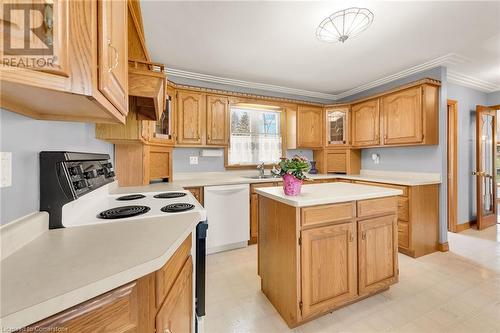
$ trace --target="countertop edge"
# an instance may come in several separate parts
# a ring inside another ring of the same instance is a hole
[[[166,251],[162,256],[154,258],[148,261],[124,271],[122,271],[103,279],[94,282],[66,293],[59,295],[40,303],[25,308],[0,318],[0,329],[10,329],[14,328],[19,329],[35,323],[81,303],[103,294],[116,288],[136,280],[161,268],[172,256],[188,235],[193,232],[196,225],[199,221],[194,218],[191,224]]]

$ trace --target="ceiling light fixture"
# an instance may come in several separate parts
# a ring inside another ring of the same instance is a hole
[[[341,42],[344,43],[347,39],[355,37],[368,28],[374,20],[374,14],[366,8],[351,7],[344,10],[338,11],[328,16],[321,22],[316,31],[316,35],[319,40],[331,43]]]

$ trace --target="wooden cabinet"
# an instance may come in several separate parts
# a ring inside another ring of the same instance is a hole
[[[324,112],[323,108],[310,106],[299,106],[297,112],[297,148],[318,148],[323,147],[324,117]]]
[[[358,222],[358,238],[359,248],[358,252],[359,264],[359,295],[366,295],[388,287],[397,281],[398,277],[397,248],[397,228],[396,217],[392,215],[374,218]]]
[[[261,187],[267,187],[282,186],[282,182],[268,182],[264,183],[258,183],[250,185],[250,238],[247,244],[254,244],[258,242],[258,220],[259,216],[258,203],[258,196],[254,189]]]
[[[99,56],[98,62],[99,76],[99,89],[106,97],[122,114],[126,115],[128,111],[128,55],[127,32],[127,22],[128,10],[126,1],[98,1],[98,34]]]
[[[338,108],[330,108],[326,109],[326,147],[334,147],[345,146],[350,144],[349,134],[349,107],[340,107]]]
[[[28,5],[32,4],[32,17],[34,26],[43,26],[45,31],[39,39],[33,34],[17,34],[21,31],[12,32],[18,36],[27,36],[34,41],[33,47],[43,47],[48,51],[41,55],[29,55],[42,60],[31,63],[27,66],[7,65],[1,66],[0,73],[2,88],[0,92],[1,107],[33,118],[40,119],[105,123],[124,123],[128,108],[127,61],[127,1],[67,1],[58,0],[42,3],[28,0]],[[24,16],[22,11],[14,11],[9,26],[18,30],[25,25],[19,23]],[[12,50],[6,50],[13,58],[18,59],[23,56]],[[16,4],[26,9],[25,5]],[[24,42],[18,38],[17,42]]]
[[[403,145],[426,144],[438,144],[438,88],[430,85],[422,85],[391,93],[381,98],[381,110],[383,122],[382,128],[383,136],[383,145]]]
[[[227,97],[215,96],[207,96],[207,136],[206,141],[207,145],[225,146],[229,146],[229,101]]]
[[[182,91],[178,91],[177,96],[177,144],[197,145],[201,145],[205,143],[203,139],[204,133],[204,118],[206,110],[205,97],[203,94],[192,92]]]
[[[156,318],[156,332],[167,332],[165,333],[184,332],[188,333],[192,332],[193,300],[193,287],[192,276],[193,268],[191,255],[184,265],[163,303],[159,309]]]
[[[354,302],[386,289],[398,280],[396,204],[397,197],[389,197],[358,201],[303,207],[294,207],[270,198],[258,195],[259,223],[258,265],[261,282],[261,289],[288,325],[291,328],[350,303]]]
[[[183,189],[190,191],[197,201],[202,205],[204,204],[204,199],[203,195],[204,195],[203,187],[186,187]]]
[[[374,99],[352,105],[351,110],[352,142],[352,146],[358,147],[371,146],[376,146],[380,144],[380,131],[379,127],[380,123],[379,102],[379,99]]]
[[[387,187],[402,190],[403,194],[398,197],[397,206],[398,246],[399,252],[415,258],[438,251],[439,235],[439,185],[435,184],[414,186],[404,186],[355,180],[354,183],[359,184]],[[380,204],[373,205],[377,210],[385,205]]]
[[[320,173],[334,173],[355,174],[359,174],[361,165],[361,150],[356,149],[339,148],[341,149],[328,149],[314,150],[313,152],[314,160],[317,162],[316,167]]]
[[[357,283],[356,222],[350,222],[341,224],[310,229],[302,231],[301,261],[303,267],[301,272],[302,284],[302,315],[307,318],[314,314],[324,312],[331,308],[357,297]]]

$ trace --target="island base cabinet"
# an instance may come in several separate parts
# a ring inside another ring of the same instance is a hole
[[[398,278],[398,264],[397,260],[398,246],[397,235],[398,231],[396,217],[392,215],[369,219],[358,222],[358,235],[359,251],[358,249],[359,295],[361,296],[373,293],[385,288],[396,282]]]
[[[193,297],[192,288],[192,275],[193,269],[191,256],[189,257],[172,287],[160,308],[156,316],[156,332],[174,333],[179,332],[192,332],[192,324],[193,306],[192,301]]]
[[[318,313],[322,313],[336,306],[349,301],[357,297],[356,242],[356,222],[349,222],[336,225],[317,228],[302,231],[302,246],[301,250],[302,272],[302,316],[306,318]]]

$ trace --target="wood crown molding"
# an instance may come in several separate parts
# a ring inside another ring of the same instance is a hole
[[[455,53],[450,53],[388,76],[381,78],[360,86],[338,94],[331,94],[311,91],[266,84],[233,79],[169,68],[165,70],[166,74],[179,77],[201,81],[262,90],[284,93],[300,96],[325,99],[334,101],[348,97],[375,87],[401,79],[420,72],[441,66],[452,66],[470,61],[465,57]],[[500,90],[500,86],[450,70],[448,70],[448,80],[453,83],[464,85],[486,92],[492,92]]]

